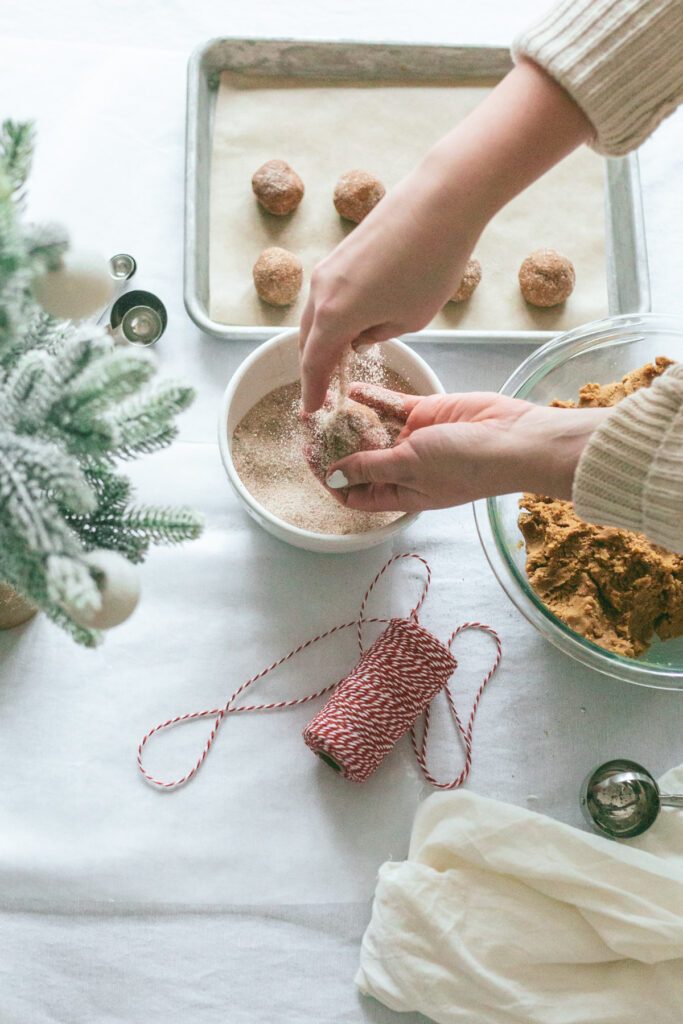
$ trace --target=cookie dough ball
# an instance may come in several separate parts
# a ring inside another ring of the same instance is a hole
[[[334,206],[342,218],[358,223],[363,220],[367,215],[385,195],[385,188],[378,178],[371,174],[362,170],[352,170],[342,175],[336,183],[334,191]]]
[[[270,247],[261,253],[253,268],[254,285],[260,298],[271,305],[278,306],[287,306],[293,303],[301,290],[303,279],[303,268],[300,259],[294,254],[279,247]]]
[[[575,272],[571,260],[552,249],[539,249],[529,255],[521,264],[518,276],[521,293],[527,302],[540,307],[551,307],[565,301],[572,293],[575,283]]]
[[[287,215],[297,208],[304,194],[304,184],[299,176],[285,160],[274,159],[266,162],[255,172],[252,178],[252,189],[262,207],[270,213],[279,216]]]
[[[475,257],[471,257],[467,262],[463,275],[457,290],[451,297],[449,301],[458,303],[470,298],[477,287],[481,280],[482,274],[481,264]]]

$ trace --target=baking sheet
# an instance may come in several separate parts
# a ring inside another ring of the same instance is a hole
[[[340,218],[331,203],[334,184],[341,173],[358,166],[376,173],[389,188],[406,174],[432,144],[480,103],[494,83],[489,81],[353,82],[236,74],[222,72],[215,110],[210,200],[209,311],[212,319],[224,324],[287,326],[299,323],[313,266],[354,227]],[[583,146],[502,210],[487,227],[475,250],[483,269],[482,283],[469,301],[459,304],[448,303],[429,325],[430,329],[505,331],[561,331],[601,317],[608,313],[605,249],[604,160]],[[523,257],[541,246],[555,248],[569,256],[576,269],[577,285],[569,301],[553,309],[540,310],[524,302],[518,289],[517,272]],[[299,298],[293,306],[280,310],[262,302],[255,293],[250,271],[261,250],[275,244],[296,252],[304,263],[305,283]],[[285,158],[303,178],[307,191],[298,210],[283,219],[262,211],[251,191],[251,175],[265,160]]]

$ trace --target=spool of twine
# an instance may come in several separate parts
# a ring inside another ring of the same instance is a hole
[[[440,690],[444,688],[457,665],[455,658],[444,644],[413,620],[396,618],[391,620],[387,628],[365,652],[352,672],[338,684],[329,700],[302,732],[304,741],[315,754],[349,780],[361,784],[375,771],[396,743],[411,727]]]
[[[479,622],[464,623],[453,632],[446,645],[419,624],[417,616],[430,586],[431,571],[426,560],[413,552],[393,556],[377,574],[366,591],[356,620],[337,625],[306,641],[240,685],[223,706],[176,716],[150,729],[138,745],[137,764],[146,781],[159,788],[172,789],[186,784],[200,769],[227,714],[276,710],[301,705],[331,692],[332,696],[304,730],[304,741],[321,760],[345,778],[359,783],[365,781],[378,767],[399,739],[409,730],[414,753],[425,778],[436,788],[453,789],[466,779],[471,768],[473,723],[482,692],[501,661],[501,643],[495,631]],[[307,648],[343,630],[356,627],[360,658],[352,672],[338,683],[332,683],[302,697],[290,700],[259,704],[239,704],[238,699],[254,683]],[[172,781],[159,780],[147,771],[143,763],[143,749],[154,734],[180,724],[210,717],[214,719],[210,734],[195,764],[182,776]],[[458,664],[450,649],[456,636],[471,629],[485,632],[494,640],[497,655],[477,691],[466,728],[461,723],[448,682]],[[406,558],[416,559],[425,567],[427,578],[421,595],[408,618],[365,618],[365,609],[370,593],[391,564]],[[448,781],[437,781],[430,773],[426,761],[431,701],[443,689],[465,753],[465,763],[459,775]],[[362,630],[365,623],[382,623],[388,626],[367,650],[363,651]],[[415,731],[416,720],[423,713],[424,725],[419,743]]]

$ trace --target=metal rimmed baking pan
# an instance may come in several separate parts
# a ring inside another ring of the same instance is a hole
[[[209,211],[214,112],[221,71],[261,77],[344,80],[439,80],[501,78],[512,66],[507,48],[470,46],[460,47],[416,44],[299,41],[283,39],[223,38],[209,41],[193,52],[188,64],[187,95],[185,197],[184,296],[187,312],[201,331],[226,340],[266,340],[277,334],[281,327],[219,323],[209,315]],[[637,156],[606,159],[605,218],[608,304],[609,314],[648,312],[650,308],[650,293]],[[507,341],[539,344],[557,335],[561,331],[533,330],[503,331],[499,330],[427,329],[405,337],[412,341],[474,342]]]

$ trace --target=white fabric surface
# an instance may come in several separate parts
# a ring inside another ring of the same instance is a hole
[[[420,806],[413,827],[408,861],[386,864],[380,869],[371,922],[364,936],[357,982],[361,989],[397,1011],[420,1010],[440,1024],[475,1021],[486,1024],[640,1024],[646,1018],[661,1024],[678,1024],[683,1003],[683,814],[665,809],[647,834],[632,843],[613,843],[528,810],[462,791],[431,796]],[[661,779],[663,793],[683,790],[683,765]]]
[[[202,337],[181,308],[185,61],[192,47],[220,34],[506,43],[537,7],[488,0],[455,17],[451,5],[329,0],[296,4],[227,2],[36,0],[30,5],[6,5],[0,16],[0,91],[6,116],[36,116],[40,135],[31,192],[32,216],[64,220],[78,239],[107,253],[131,251],[139,261],[138,286],[158,292],[168,307],[170,327],[156,350],[163,376],[180,376],[196,385],[199,399],[181,421],[181,441],[170,450],[129,467],[143,501],[189,503],[206,513],[204,538],[179,549],[155,549],[141,570],[143,593],[140,609],[95,652],[79,650],[60,631],[42,619],[0,636],[0,1014],[2,1024],[189,1020],[193,1022],[406,1021],[356,993],[352,977],[380,863],[405,858],[414,810],[427,794],[405,739],[366,787],[349,786],[319,765],[299,738],[307,709],[228,720],[202,773],[183,791],[162,794],[147,788],[135,769],[135,749],[144,732],[167,716],[220,703],[244,679],[323,627],[353,616],[368,581],[393,552],[415,549],[432,562],[435,582],[421,621],[443,638],[463,619],[484,619],[501,632],[505,657],[476,719],[471,790],[580,824],[576,793],[586,771],[602,757],[632,756],[659,772],[680,760],[680,699],[677,694],[640,690],[588,671],[556,652],[520,617],[499,589],[481,552],[469,508],[425,515],[395,545],[341,558],[306,554],[274,541],[245,516],[225,481],[214,439],[219,395],[251,345]],[[678,259],[683,243],[682,118],[676,114],[643,149],[642,166],[655,310],[683,312]],[[528,352],[524,347],[423,347],[421,351],[450,389],[497,388]],[[305,693],[350,668],[354,638],[346,636],[259,685],[258,694]],[[206,734],[205,724],[167,732],[149,751],[148,766],[162,772],[186,769]],[[474,636],[459,648],[458,703],[466,711],[491,653],[485,639]],[[410,597],[411,567],[404,566],[377,600],[384,610],[401,611]],[[450,734],[436,726],[434,763],[445,774],[454,758]]]

